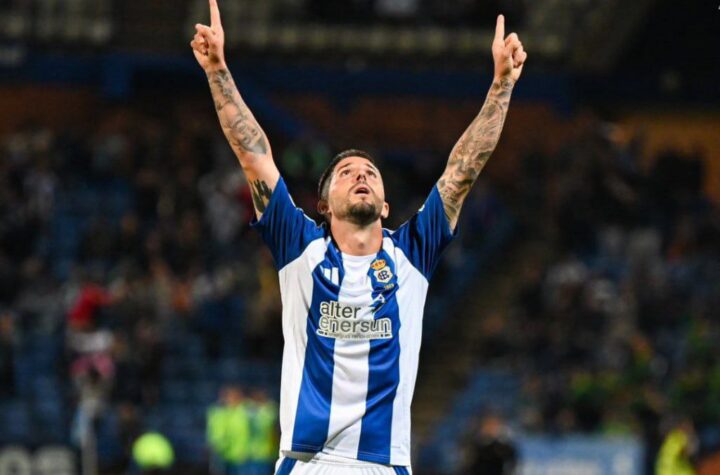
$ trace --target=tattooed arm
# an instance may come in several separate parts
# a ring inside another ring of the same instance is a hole
[[[207,74],[216,110],[224,133],[238,159],[251,186],[252,197],[256,213],[259,219],[264,211],[279,177],[279,172],[274,163],[267,137],[242,99],[228,70],[224,68],[216,71],[211,71]]]
[[[250,184],[254,206],[258,219],[262,216],[280,176],[272,157],[270,146],[266,136],[242,98],[227,67],[224,58],[224,35],[217,0],[209,0],[211,19],[211,26],[196,25],[197,32],[191,44],[195,57],[207,75],[217,114],[224,133],[237,157]]]
[[[457,142],[451,153],[445,170],[437,184],[451,228],[455,229],[463,202],[478,176],[497,145],[506,116],[513,87],[520,75],[527,56],[516,34],[512,33],[506,39],[504,35],[504,18],[501,14],[498,19],[492,48],[495,66],[495,77],[481,111]]]
[[[493,82],[481,111],[458,141],[452,151],[445,170],[438,182],[438,189],[443,201],[445,211],[452,230],[456,227],[461,207],[467,195],[493,151],[499,139],[507,112],[514,82],[506,79]]]

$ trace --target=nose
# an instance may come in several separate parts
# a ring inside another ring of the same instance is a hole
[[[359,171],[356,177],[356,181],[360,181],[365,182],[367,181],[366,172],[362,171]]]

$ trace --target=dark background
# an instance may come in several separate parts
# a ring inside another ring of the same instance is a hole
[[[517,31],[530,57],[515,92],[501,142],[463,209],[460,235],[435,275],[425,317],[425,339],[413,411],[416,474],[461,472],[464,442],[483,413],[499,413],[515,434],[629,436],[643,442],[650,474],[657,449],[673,420],[692,419],[700,441],[694,461],[704,462],[720,447],[720,257],[720,62],[718,46],[719,5],[709,2],[634,1],[434,1],[227,0],[220,3],[227,37],[227,59],[239,88],[270,138],[275,158],[297,203],[315,217],[315,182],[332,154],[346,148],[365,148],[380,160],[392,211],[387,227],[395,227],[415,211],[439,176],[453,144],[480,109],[492,77],[491,38],[497,13],[505,13],[508,32]],[[276,278],[271,259],[247,224],[252,211],[248,188],[217,124],[206,81],[189,48],[194,22],[207,22],[206,1],[4,0],[0,2],[0,426],[0,442],[34,448],[56,443],[75,448],[75,424],[85,401],[95,398],[102,408],[97,427],[100,467],[106,473],[121,473],[127,465],[129,444],[143,428],[161,429],[174,443],[179,467],[198,471],[207,466],[204,413],[222,385],[231,382],[277,394],[282,343]],[[99,346],[98,374],[85,370],[78,336]]]

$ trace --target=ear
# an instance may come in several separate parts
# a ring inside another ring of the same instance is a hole
[[[385,219],[389,216],[390,208],[389,204],[386,202],[384,202],[382,207],[381,214],[381,218]]]
[[[317,204],[317,210],[319,214],[326,217],[330,211],[328,203],[326,200],[320,199]]]

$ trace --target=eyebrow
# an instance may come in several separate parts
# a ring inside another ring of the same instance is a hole
[[[371,168],[378,173],[380,173],[378,168],[374,166],[375,165],[368,161],[366,164]],[[353,165],[353,163],[348,163],[341,166],[336,169],[336,172],[341,170],[345,168]]]

